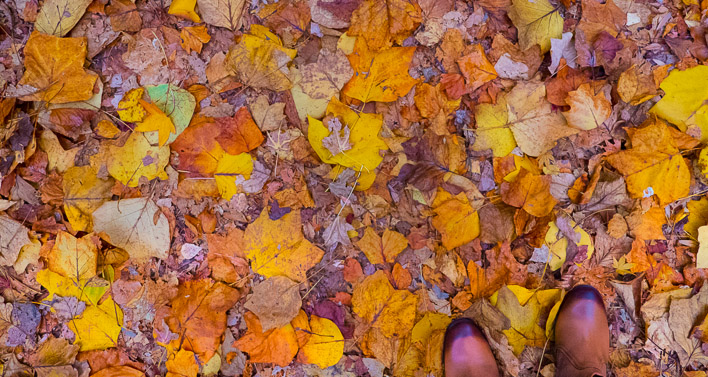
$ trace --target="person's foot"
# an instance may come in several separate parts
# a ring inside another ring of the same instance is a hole
[[[582,285],[574,288],[565,296],[558,313],[555,326],[556,364],[557,375],[565,377],[577,377],[606,376],[606,366],[609,359],[609,330],[604,303],[600,293],[593,287],[586,285]]]
[[[447,377],[498,377],[499,375],[497,364],[490,347],[482,331],[468,318],[461,318],[452,322],[448,327],[445,335],[443,352],[444,366],[444,375]]]

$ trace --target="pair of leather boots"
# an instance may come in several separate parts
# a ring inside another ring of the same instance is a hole
[[[574,288],[565,296],[558,313],[555,326],[556,376],[563,377],[606,377],[606,365],[609,360],[609,329],[603,300],[599,292],[590,286],[582,285]],[[481,330],[468,318],[453,321],[446,331],[443,352],[445,373],[445,377],[498,377],[500,374],[492,351]]]

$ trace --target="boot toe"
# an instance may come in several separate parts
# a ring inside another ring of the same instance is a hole
[[[454,321],[449,325],[444,338],[444,349],[443,353],[445,374],[446,377],[468,377],[483,376],[492,377],[499,376],[497,365],[490,347],[482,331],[468,318],[461,318]]]

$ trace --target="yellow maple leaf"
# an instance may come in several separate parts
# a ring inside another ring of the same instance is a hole
[[[354,313],[363,319],[370,328],[379,329],[385,337],[396,337],[406,335],[413,326],[415,318],[417,302],[417,296],[406,290],[398,290],[394,289],[383,271],[379,271],[367,277],[361,282],[355,286],[352,296],[352,306]]]
[[[540,317],[547,312],[561,299],[561,289],[554,289],[533,291],[517,285],[509,285],[502,288],[490,297],[490,302],[495,306],[510,320],[511,328],[503,331],[506,336],[515,355],[519,355],[527,345],[533,347],[544,347],[547,335],[545,329],[539,326],[545,318]]]
[[[682,71],[675,69],[670,72],[667,78],[661,82],[660,87],[665,93],[664,97],[651,108],[649,111],[677,126],[682,132],[691,127],[697,128],[701,134],[700,140],[704,142],[708,141],[708,106],[706,102],[708,98],[708,66],[700,65]]]
[[[255,88],[264,88],[276,91],[288,90],[292,87],[288,65],[296,55],[297,50],[284,48],[279,37],[269,31],[266,27],[253,24],[250,34],[244,34],[238,44],[231,48],[226,58],[225,63],[228,70],[237,77],[237,79],[245,85]]]
[[[562,267],[566,260],[567,250],[569,243],[569,239],[562,234],[555,221],[548,222],[549,227],[544,240],[549,249],[550,255],[550,259],[549,266],[553,272]],[[569,220],[572,228],[579,237],[579,241],[575,244],[579,247],[586,247],[586,259],[589,259],[592,255],[594,251],[594,245],[590,236],[582,227],[578,226],[573,220]]]
[[[254,166],[252,157],[247,153],[243,153],[236,155],[225,153],[218,159],[216,170],[214,174],[215,181],[219,191],[223,198],[230,201],[232,197],[239,192],[238,188],[236,184],[236,179],[242,175],[245,179],[249,179]]]
[[[109,174],[114,178],[129,187],[137,187],[141,176],[150,180],[157,178],[164,180],[168,178],[165,168],[169,162],[170,150],[169,146],[153,146],[150,139],[150,135],[137,132],[132,132],[122,146],[111,144],[104,145],[99,153],[91,157],[91,164],[98,169],[103,165],[107,167]]]
[[[448,250],[461,246],[473,240],[479,235],[480,231],[479,216],[477,212],[471,205],[465,193],[461,192],[454,196],[439,187],[432,205],[435,215],[433,218],[432,223],[436,230],[441,233],[443,246]]]
[[[196,23],[201,22],[199,17],[194,10],[196,5],[197,0],[173,0],[170,6],[167,13],[178,16]]]
[[[628,191],[631,197],[636,198],[648,197],[656,195],[662,206],[689,194],[691,174],[677,146],[667,125],[662,120],[648,120],[642,128],[628,129],[629,136],[632,143],[632,149],[620,151],[607,157],[608,162],[626,178]]]
[[[38,89],[35,93],[19,98],[25,101],[44,101],[49,103],[58,104],[87,100],[93,96],[93,88],[98,76],[94,72],[85,70],[83,66],[87,55],[87,42],[85,38],[60,38],[33,31],[24,48],[25,59],[24,63],[25,71],[18,85],[27,85]]]
[[[68,323],[68,327],[76,334],[76,344],[80,345],[82,351],[100,350],[117,346],[117,342],[123,323],[123,313],[121,308],[114,302],[112,298],[108,298],[99,305],[91,305],[87,306],[83,313]]]
[[[349,167],[360,172],[373,174],[383,158],[378,151],[388,149],[387,144],[378,136],[383,123],[381,114],[358,113],[335,98],[332,98],[327,109],[327,114],[340,118],[342,126],[347,128],[349,133],[348,142],[352,147],[333,155],[331,151],[323,145],[323,140],[332,134],[329,129],[322,121],[309,117],[308,140],[317,154],[323,162]],[[368,188],[360,179],[359,190]],[[374,183],[372,178],[369,183]]]
[[[120,119],[126,122],[139,122],[143,120],[147,114],[145,108],[141,105],[140,101],[144,93],[144,89],[140,87],[129,90],[123,97],[119,103],[117,111]]]
[[[176,129],[174,124],[168,116],[154,104],[141,100],[139,100],[140,105],[147,111],[148,115],[139,123],[134,131],[145,132],[158,131],[158,142],[159,146],[165,145],[170,136],[171,133],[176,133]]]
[[[627,262],[626,257],[624,254],[619,260],[613,257],[613,267],[616,271],[616,272],[621,275],[632,274],[631,269],[636,265],[633,263]]]
[[[351,19],[351,26],[348,31],[349,35],[362,37],[373,50],[377,51],[391,46],[394,41],[399,44],[415,30],[422,20],[421,8],[415,1],[405,0],[364,0],[352,14]]]
[[[48,267],[51,270],[63,276],[73,278],[76,280],[86,280],[95,276],[97,270],[98,250],[94,235],[90,234],[78,239],[68,233],[62,231],[58,234],[54,244],[47,257]]]
[[[596,128],[607,120],[610,116],[612,111],[611,104],[609,97],[609,87],[598,89],[594,88],[590,83],[584,83],[576,90],[569,92],[566,101],[571,108],[569,111],[563,113],[570,126],[583,130],[590,130]]]
[[[528,49],[537,44],[541,47],[542,53],[548,52],[551,47],[551,38],[560,39],[563,31],[563,25],[564,21],[559,12],[559,8],[552,6],[548,0],[513,0],[508,15],[518,30],[519,44],[522,50]]]
[[[395,101],[400,97],[406,95],[417,82],[407,73],[416,47],[394,47],[378,52],[371,51],[362,37],[357,39],[353,53],[348,55],[349,61],[355,72],[353,76],[342,89],[342,94],[359,100],[363,102],[388,102]]]
[[[202,45],[210,41],[211,37],[208,33],[207,29],[205,25],[199,25],[197,26],[185,27],[181,30],[180,35],[180,43],[184,50],[189,54],[193,50],[197,52],[197,53],[201,53]]]
[[[305,344],[301,346],[300,350],[297,357],[297,361],[302,363],[315,364],[320,368],[324,369],[337,364],[343,355],[344,347],[344,339],[340,330],[336,324],[328,319],[312,315],[309,322],[309,329],[310,335]],[[296,327],[296,333],[300,332]]]
[[[386,262],[393,263],[395,259],[408,245],[408,240],[401,233],[385,229],[382,237],[378,236],[373,228],[367,227],[363,236],[356,244],[364,253],[372,264],[382,264]]]
[[[325,253],[305,238],[302,232],[302,222],[299,211],[293,211],[276,220],[270,220],[267,207],[254,222],[248,225],[244,233],[244,253],[251,262],[251,267],[253,271],[266,277],[282,275],[298,282],[306,281],[306,272],[320,261]]]

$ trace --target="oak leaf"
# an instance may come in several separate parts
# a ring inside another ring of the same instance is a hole
[[[352,297],[352,305],[354,313],[361,317],[369,327],[380,330],[384,336],[389,337],[404,336],[413,326],[416,312],[417,296],[406,290],[397,290],[393,288],[383,271],[379,271],[367,277],[361,282],[355,286]]]
[[[406,95],[417,82],[408,72],[416,47],[395,47],[377,52],[367,46],[363,39],[357,38],[353,53],[348,55],[349,62],[354,70],[354,75],[342,89],[342,94],[364,102],[390,102],[395,101],[400,97]]]
[[[85,70],[83,66],[87,53],[87,43],[85,38],[60,38],[33,31],[24,48],[25,59],[24,64],[26,70],[18,85],[26,85],[36,88],[36,92],[20,98],[26,101],[43,101],[56,104],[87,100],[93,96],[93,90],[97,77],[95,73]]]
[[[258,218],[246,228],[244,235],[245,248],[244,253],[251,262],[251,267],[253,271],[266,277],[279,276],[285,276],[300,283],[305,280],[307,271],[321,261],[324,252],[305,238],[302,232],[302,222],[299,211],[293,211],[276,220],[271,220],[266,208]]]
[[[382,264],[386,262],[393,263],[395,259],[408,245],[407,239],[401,234],[395,231],[385,229],[382,236],[378,236],[373,228],[367,227],[365,230],[364,235],[356,244],[364,253],[372,264]]]
[[[620,151],[607,157],[608,162],[624,176],[627,182],[627,188],[631,197],[636,198],[648,197],[656,195],[661,206],[688,195],[691,177],[690,172],[666,124],[662,120],[651,120],[641,128],[627,129],[632,145],[631,149]]]
[[[189,54],[193,50],[199,54],[200,52],[201,54],[202,46],[210,41],[211,37],[208,33],[206,26],[202,25],[197,26],[185,27],[180,31],[180,43],[184,50]]]
[[[147,198],[134,198],[118,201],[111,201],[105,203],[93,213],[94,231],[105,235],[110,243],[127,251],[135,262],[140,263],[147,262],[150,258],[155,257],[162,259],[166,258],[170,247],[170,228],[166,218],[152,201]]]
[[[351,23],[348,34],[354,36],[360,36],[369,46],[372,50],[377,51],[390,47],[395,42],[400,45],[417,27],[422,20],[421,8],[416,1],[408,0],[364,0],[352,14]],[[390,59],[389,64],[394,61]]]

